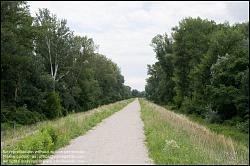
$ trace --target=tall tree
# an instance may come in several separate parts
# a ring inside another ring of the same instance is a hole
[[[28,7],[26,2],[20,1],[7,2],[3,1],[1,4],[1,77],[1,93],[2,101],[11,102],[19,102],[23,87],[28,80],[32,69],[32,53],[33,49],[32,44],[33,41],[32,18],[29,13]]]
[[[35,41],[35,46],[36,52],[38,56],[42,56],[46,69],[50,74],[54,82],[54,89],[55,87],[55,83],[68,74],[71,66],[73,62],[72,61],[71,47],[70,42],[72,42],[73,34],[66,25],[66,20],[58,20],[56,16],[50,13],[48,9],[42,9],[44,10],[39,9],[39,13],[35,19],[35,27],[40,31]]]
[[[152,39],[152,44],[158,60],[155,64],[148,67],[148,72],[149,78],[147,79],[146,92],[147,98],[161,104],[168,104],[169,101],[174,101],[173,104],[182,111],[186,113],[198,114],[210,121],[217,122],[222,122],[226,120],[231,120],[231,124],[241,126],[246,131],[248,131],[247,126],[249,122],[249,106],[248,102],[249,98],[249,63],[248,59],[249,53],[249,23],[240,23],[233,25],[229,25],[229,23],[217,24],[213,21],[203,20],[199,18],[187,18],[181,21],[178,26],[174,27],[172,34],[173,38],[172,42],[168,41],[167,35],[158,35]],[[173,95],[168,95],[174,90]],[[164,96],[168,96],[167,100]]]
[[[151,99],[158,103],[167,102],[165,103],[170,102],[173,100],[174,92],[174,83],[172,78],[173,76],[173,56],[172,39],[168,38],[167,34],[163,34],[165,35],[159,35],[155,36],[152,40],[151,45],[154,49],[154,51],[159,62],[152,66],[148,66],[148,73],[151,77],[147,80],[153,85],[150,85],[146,86],[147,91],[152,91],[150,92],[155,94],[151,95]]]
[[[196,65],[200,63],[201,59],[208,49],[209,37],[208,37],[215,28],[215,24],[213,21],[203,20],[198,17],[197,19],[189,18],[184,19],[179,23],[179,27],[173,27],[173,37],[174,41],[173,47],[175,56],[174,61],[174,67],[175,65],[174,74],[174,78],[176,85],[175,90],[176,92],[175,101],[179,108],[183,101],[185,96],[192,96],[189,89],[192,84],[190,86],[190,78],[189,74],[192,73]]]
[[[30,15],[27,3],[22,1],[16,2],[1,2],[1,98],[1,118],[1,122],[26,124],[30,124],[42,120],[55,118],[66,115],[70,112],[81,111],[86,111],[101,104],[105,104],[131,97],[131,88],[124,85],[124,79],[118,66],[104,56],[95,52],[97,47],[92,39],[85,36],[74,36],[73,32],[67,27],[67,23],[65,19],[60,20],[47,9],[40,9],[34,20]]]

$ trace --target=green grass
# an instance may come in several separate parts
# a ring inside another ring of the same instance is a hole
[[[42,122],[38,124],[29,126],[25,126],[21,127],[16,131],[10,131],[3,133],[1,131],[1,164],[36,164],[47,158],[50,155],[54,153],[54,151],[68,144],[69,144],[70,140],[84,134],[85,133],[99,123],[104,119],[116,112],[120,110],[124,107],[129,103],[133,101],[133,99],[128,99],[130,100],[125,100],[111,104],[102,106],[93,110],[87,112],[81,113],[72,114],[62,118],[55,120]],[[8,154],[15,152],[15,155],[11,154],[11,159],[8,160]],[[26,152],[25,156],[18,151],[22,152]],[[25,159],[22,159],[23,156],[29,157]],[[42,153],[42,151],[46,151],[48,153]]]
[[[146,137],[147,146],[149,151],[149,156],[153,159],[156,164],[228,164],[249,164],[249,152],[248,147],[244,146],[243,144],[239,144],[231,139],[222,135],[216,133],[197,123],[193,122],[189,119],[184,116],[167,110],[157,105],[147,101],[143,99],[140,99],[141,109],[141,116],[144,123],[144,129]]]
[[[233,139],[233,140],[243,144],[249,147],[249,134],[240,131],[234,126],[227,125],[225,124],[221,124],[209,123],[205,121],[206,120],[201,117],[193,114],[185,114],[189,119],[202,125],[205,126],[211,130],[219,134],[222,134]],[[167,106],[163,106],[168,110],[169,110],[173,111],[177,113],[182,113],[175,109],[172,109],[172,107]]]
[[[207,127],[211,130],[217,133],[222,134],[233,139],[233,140],[243,144],[249,147],[249,134],[239,131],[236,127],[223,124],[212,124],[207,122],[203,119],[202,118],[195,115],[187,115],[189,119]]]

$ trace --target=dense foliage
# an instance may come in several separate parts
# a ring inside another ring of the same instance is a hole
[[[67,26],[67,21],[58,19],[56,15],[51,14],[48,9],[40,9],[35,18],[31,17],[27,3],[22,1],[14,2],[1,1],[1,6],[1,122],[26,124],[30,124],[40,120],[56,118],[67,114],[71,112],[85,111],[97,106],[132,97],[131,88],[124,85],[124,79],[118,66],[104,56],[95,52],[97,47],[91,38],[86,37],[76,36]]]
[[[155,36],[152,40],[152,44],[158,60],[155,64],[148,66],[148,75],[147,84],[145,89],[147,98],[159,104],[167,104],[172,105],[184,113],[195,114],[202,117],[210,122],[225,123],[238,126],[239,129],[248,132],[249,116],[249,60],[249,23],[243,23],[232,25],[227,23],[221,24],[217,24],[213,21],[205,20],[199,18],[187,18],[181,21],[178,26],[172,28],[172,35],[170,38],[167,34]]]

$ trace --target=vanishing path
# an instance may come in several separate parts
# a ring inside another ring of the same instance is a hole
[[[58,150],[55,154],[48,159],[43,161],[43,164],[150,164],[152,163],[148,156],[146,147],[144,144],[144,140],[145,138],[143,130],[143,123],[140,117],[140,105],[137,99],[131,103],[120,111],[116,113],[104,120],[94,128],[86,133],[86,134],[75,139],[67,146]],[[67,153],[67,151],[72,151],[71,153]],[[64,150],[64,154],[60,153]]]

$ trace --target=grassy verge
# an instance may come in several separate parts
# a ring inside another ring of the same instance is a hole
[[[128,99],[130,100],[125,100],[111,104],[102,106],[93,110],[87,112],[81,113],[72,114],[62,118],[56,120],[50,121],[46,121],[35,125],[29,126],[21,127],[16,131],[10,131],[6,133],[1,133],[1,164],[36,164],[45,159],[50,155],[54,153],[54,151],[68,144],[69,144],[70,140],[84,134],[90,129],[99,123],[104,119],[116,112],[120,110],[124,107],[129,103],[133,101],[133,99]]]
[[[222,134],[233,139],[233,140],[243,144],[249,147],[249,134],[245,133],[239,131],[236,127],[222,124],[212,124],[207,122],[203,119],[194,115],[188,115],[188,117],[189,119],[198,123],[205,126],[211,130],[219,134]]]
[[[141,109],[141,116],[144,123],[144,127],[146,138],[148,148],[150,157],[154,160],[156,164],[228,164],[249,164],[249,150],[247,146],[238,143],[229,138],[222,135],[216,133],[197,123],[191,121],[186,117],[182,115],[169,111],[157,105],[147,101],[143,99],[140,99]]]
[[[249,147],[249,134],[239,131],[236,127],[227,125],[225,124],[212,124],[207,122],[202,118],[196,115],[190,114],[184,115],[187,117],[191,120],[200,124],[219,134],[223,134],[224,136],[232,138],[235,141],[239,143],[241,143]],[[169,110],[173,111],[177,113],[182,113],[177,110],[173,109],[172,108],[168,106],[163,106],[168,110]]]

